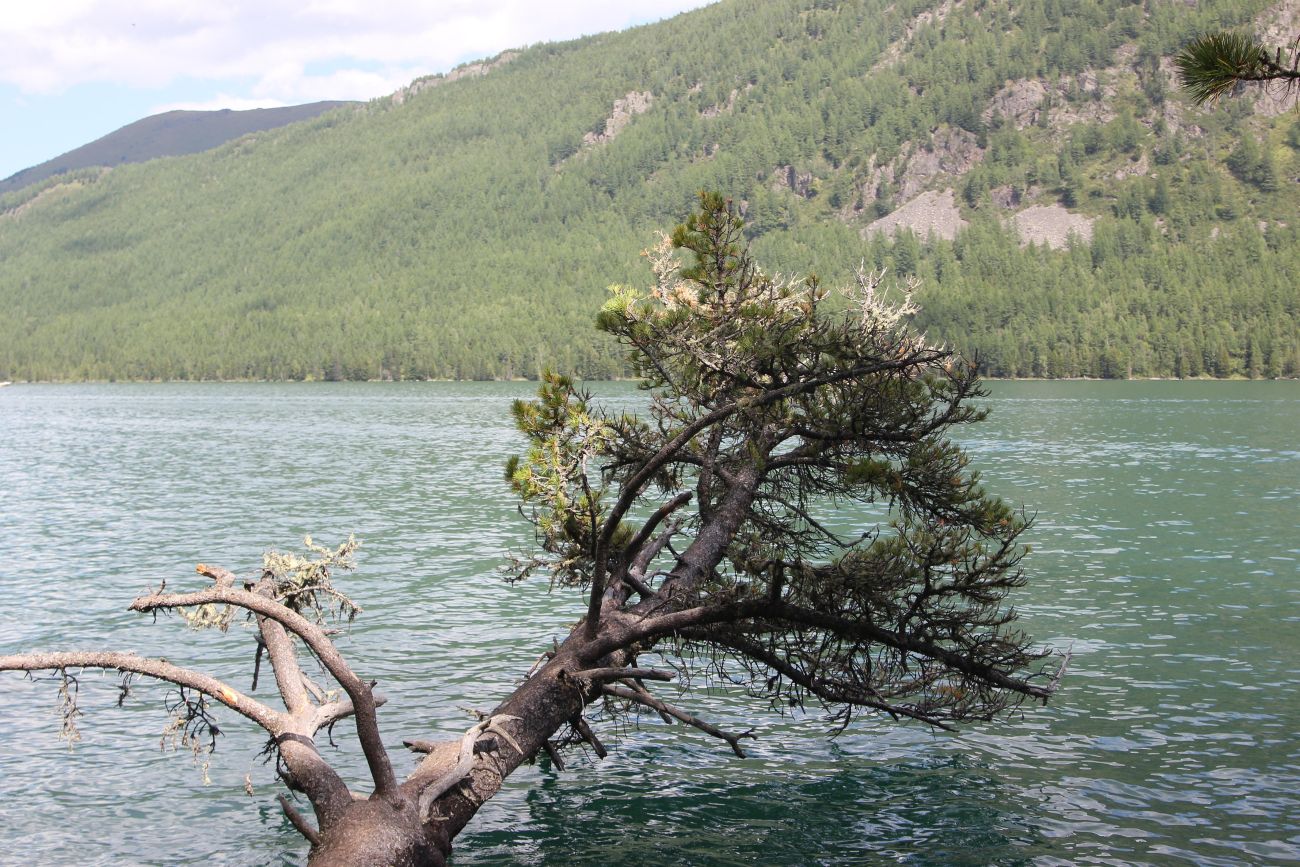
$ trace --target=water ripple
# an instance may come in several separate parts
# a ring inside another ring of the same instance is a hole
[[[1300,554],[1294,529],[1300,481],[1300,389],[1293,383],[1016,383],[995,386],[992,418],[966,441],[990,488],[1036,511],[1029,585],[1017,600],[1028,632],[1074,654],[1073,669],[1053,704],[952,737],[867,719],[832,741],[817,715],[758,716],[761,738],[742,762],[697,733],[644,717],[609,737],[619,748],[605,761],[579,757],[569,773],[522,769],[461,838],[456,864],[644,864],[646,839],[663,863],[1154,864],[1240,865],[1300,862],[1300,747],[1294,735],[1300,712]],[[389,698],[380,719],[401,771],[412,765],[399,746],[403,736],[453,737],[470,723],[466,708],[489,708],[578,615],[579,600],[536,583],[507,589],[499,567],[530,539],[500,478],[504,457],[520,445],[508,422],[508,404],[528,386],[407,384],[17,387],[0,392],[0,591],[0,650],[111,645],[160,655],[245,684],[251,655],[247,630],[198,635],[126,613],[128,599],[163,580],[181,587],[203,559],[251,574],[266,547],[291,547],[304,532],[333,543],[353,531],[366,542],[349,589],[368,609],[341,645]],[[187,758],[159,751],[163,692],[143,688],[120,710],[116,678],[87,672],[82,678],[83,740],[71,754],[58,742],[54,688],[9,676],[0,681],[0,821],[22,850],[0,850],[0,863],[159,864],[198,861],[235,865],[303,863],[300,842],[275,808],[273,770],[258,762],[259,735],[232,723],[206,784]],[[696,690],[681,700],[724,726],[748,728],[754,708],[739,695]],[[364,764],[351,740],[326,750],[349,779],[363,779]],[[599,385],[600,399],[634,409],[643,397],[624,385]],[[871,516],[834,516],[850,526]],[[256,796],[242,795],[246,773]]]

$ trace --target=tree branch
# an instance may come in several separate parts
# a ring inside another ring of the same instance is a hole
[[[243,608],[277,623],[299,636],[348,694],[354,706],[358,737],[375,785],[377,794],[383,797],[396,796],[397,783],[379,732],[372,689],[352,672],[322,628],[276,601],[257,593],[225,586],[216,586],[206,590],[184,594],[153,595],[137,598],[129,609],[144,612],[216,603],[228,604]]]
[[[646,692],[638,691],[622,686],[607,684],[603,688],[607,694],[643,705],[664,715],[670,716],[727,742],[739,758],[746,758],[745,754],[737,744],[741,738],[757,739],[751,730],[738,734],[730,734],[674,706],[664,702]]]
[[[565,763],[562,757],[551,740],[547,739],[542,744],[544,750],[555,768],[559,772],[563,772],[566,767]]]
[[[594,639],[598,632],[607,566],[608,546],[619,524],[631,506],[641,494],[645,486],[673,456],[703,430],[741,410],[760,408],[832,384],[888,370],[899,370],[939,359],[945,354],[942,350],[916,349],[890,361],[875,361],[788,384],[754,396],[731,402],[704,415],[689,424],[641,465],[640,469],[621,487],[620,496],[606,517],[595,550],[591,592],[586,625],[586,638]]]
[[[641,572],[648,566],[649,559],[653,559],[653,554],[642,562],[642,549],[663,520],[677,510],[688,503],[692,497],[692,493],[688,491],[683,491],[664,504],[647,520],[627,547],[626,554],[629,558],[629,568],[635,568],[637,564],[641,562]],[[662,548],[662,544],[653,549],[655,553]]]
[[[304,675],[298,662],[295,648],[285,629],[281,624],[262,615],[255,615],[259,631],[258,661],[264,648],[270,660],[278,689],[289,713],[295,715],[305,712],[309,709],[310,704],[303,682]],[[212,579],[217,587],[225,588],[234,587],[238,576],[223,568],[200,563],[196,567],[196,572]],[[266,574],[251,590],[274,602],[274,581]],[[255,666],[254,685],[257,679]]]
[[[310,717],[309,729],[314,733],[356,713],[353,702],[349,699],[339,699],[313,708]],[[374,694],[374,703],[377,709],[387,703],[387,697],[382,694]]]
[[[89,652],[49,652],[0,656],[0,671],[36,671],[72,668],[99,668],[139,674],[193,689],[219,701],[259,725],[274,737],[284,730],[286,720],[284,715],[254,699],[239,692],[223,682],[205,674],[177,666],[162,659],[145,658],[132,653],[93,651]]]
[[[608,751],[583,717],[581,711],[571,719],[571,725],[581,738],[591,745],[598,758],[603,759],[607,757]]]
[[[860,705],[887,713],[895,717],[907,717],[947,731],[954,731],[953,727],[944,721],[918,710],[887,702],[860,692],[850,693],[834,689],[801,671],[786,660],[767,650],[755,642],[735,636],[720,637],[710,635],[702,639],[733,650],[770,668],[826,702]]]
[[[771,616],[810,626],[827,629],[837,634],[877,642],[898,649],[934,659],[957,671],[998,687],[1046,701],[1052,694],[1051,686],[1041,687],[1011,676],[990,665],[978,662],[967,656],[934,643],[908,635],[897,634],[862,620],[851,620],[826,613],[779,602],[772,606]]]
[[[1053,686],[1041,687],[1011,676],[989,665],[977,662],[962,654],[928,641],[890,631],[863,620],[852,620],[770,599],[751,599],[742,601],[690,608],[648,618],[610,637],[596,648],[605,652],[691,628],[720,623],[732,623],[760,618],[783,620],[825,629],[835,634],[870,641],[937,660],[955,670],[996,686],[1045,701],[1052,694]]]
[[[319,832],[311,826],[301,814],[288,800],[283,794],[277,794],[277,800],[285,815],[296,830],[306,838],[313,847],[319,845],[320,841]]]
[[[1268,49],[1248,35],[1236,32],[1219,32],[1201,36],[1186,45],[1174,58],[1181,85],[1195,105],[1213,103],[1242,83],[1281,82],[1289,90],[1300,85],[1300,50],[1294,42],[1288,52],[1293,63],[1290,69],[1282,64],[1282,48],[1275,49],[1275,58],[1270,58]]]
[[[676,675],[672,672],[643,668],[625,667],[608,667],[579,671],[571,674],[570,677],[583,679],[595,683],[604,683],[630,677],[663,681],[671,681]]]

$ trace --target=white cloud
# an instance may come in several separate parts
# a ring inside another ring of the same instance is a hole
[[[534,42],[568,38],[668,16],[706,4],[706,0],[559,0],[542,5],[532,0],[202,0],[50,0],[12,4],[0,19],[0,80],[28,94],[51,94],[88,81],[154,89],[184,78],[222,83],[234,99],[286,103],[328,98],[369,98],[384,95],[421,74],[444,70],[459,61]]]

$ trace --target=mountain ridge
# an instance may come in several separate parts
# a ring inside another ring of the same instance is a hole
[[[0,194],[18,190],[59,174],[94,168],[110,168],[117,165],[202,152],[242,136],[313,118],[324,112],[359,103],[334,100],[290,106],[241,110],[224,109],[209,111],[174,110],[145,117],[42,163],[23,169],[0,181]]]
[[[0,195],[0,261],[0,379],[112,378],[505,378],[536,375],[547,365],[599,378],[624,372],[616,349],[594,337],[589,325],[609,283],[644,281],[636,253],[690,210],[698,189],[722,189],[744,210],[756,255],[769,267],[842,279],[860,261],[925,281],[921,328],[981,358],[986,374],[1003,376],[1295,376],[1300,370],[1297,126],[1248,95],[1213,112],[1193,110],[1173,90],[1162,60],[1198,31],[1248,24],[1297,4],[1212,0],[1197,7],[1162,1],[974,0],[935,2],[727,0],[658,24],[521,50],[486,70],[184,157]],[[953,238],[925,238],[901,216],[922,195],[931,211],[966,224]],[[1049,243],[1025,243],[1030,230]],[[894,216],[893,233],[876,222]]]

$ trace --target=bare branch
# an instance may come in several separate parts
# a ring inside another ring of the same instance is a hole
[[[174,665],[162,659],[145,658],[131,653],[93,651],[89,652],[51,652],[0,656],[0,671],[37,671],[73,668],[95,668],[129,672],[154,678],[196,690],[221,702],[254,722],[273,735],[279,734],[284,728],[284,715],[208,675]]]
[[[580,712],[570,722],[575,732],[592,747],[598,758],[603,759],[607,757],[608,751],[583,717]]]
[[[656,511],[641,528],[626,549],[631,564],[635,564],[641,560],[641,549],[651,537],[662,521],[678,509],[687,504],[692,499],[692,493],[688,491],[683,491],[661,506]],[[641,567],[642,572],[652,558],[653,554]]]
[[[309,730],[315,732],[332,725],[339,721],[355,714],[355,708],[351,699],[339,699],[332,702],[328,702],[313,709],[310,716]],[[381,707],[387,702],[387,696],[377,693],[373,695],[376,708]]]
[[[620,569],[622,581],[611,585],[605,592],[605,607],[617,608],[627,601],[629,587],[634,590],[645,600],[656,596],[657,592],[645,582],[645,573],[649,565],[670,542],[680,527],[675,520],[656,538],[648,544],[642,544],[631,563]]]
[[[624,667],[609,667],[584,670],[572,673],[570,677],[586,680],[595,683],[602,683],[619,680],[630,677],[663,681],[671,681],[676,673],[652,669]]]
[[[631,688],[642,695],[653,697],[641,681],[634,679],[623,681]],[[673,717],[664,711],[659,711],[660,718],[667,724],[673,724],[675,721]]]
[[[263,615],[257,615],[258,641],[252,687],[256,688],[261,657],[264,652],[269,656],[278,689],[289,713],[297,715],[307,712],[311,706],[303,682],[307,679],[298,662],[296,649],[283,625]],[[199,563],[195,570],[215,579],[217,587],[232,587],[236,577],[227,570]],[[261,580],[250,591],[274,600],[275,584],[270,575],[264,573]]]
[[[622,580],[644,599],[649,598],[655,595],[654,590],[642,580],[642,577],[628,570],[623,573]],[[607,597],[611,591],[607,590]]]
[[[393,794],[397,786],[390,761],[379,733],[371,685],[364,682],[354,674],[321,627],[277,602],[258,593],[218,585],[207,590],[184,594],[153,595],[137,598],[129,609],[143,612],[214,603],[224,603],[245,609],[281,625],[301,638],[348,694],[354,704],[358,736],[378,794],[385,796]]]
[[[543,747],[550,760],[557,771],[562,772],[565,770],[566,766],[558,750],[550,739],[548,739],[543,742]]]
[[[727,742],[739,758],[747,758],[738,743],[741,738],[757,739],[752,730],[737,734],[730,734],[690,714],[651,695],[647,692],[634,690],[624,686],[606,684],[603,689],[607,694],[643,705],[663,715],[668,715]]]
[[[303,816],[293,806],[283,794],[277,794],[277,800],[283,812],[295,829],[307,839],[312,846],[317,846],[320,842],[319,832],[311,826]]]
[[[196,565],[195,570],[198,573],[213,580],[217,586],[228,587],[234,586],[237,580],[237,576],[233,572],[218,566],[212,566],[201,563]]]
[[[953,727],[946,722],[916,709],[890,703],[862,693],[852,693],[836,689],[808,675],[775,654],[771,653],[756,642],[735,636],[720,638],[710,636],[709,640],[734,650],[769,667],[824,701],[834,704],[855,704],[881,711],[895,717],[911,718],[943,730],[952,731]]]

